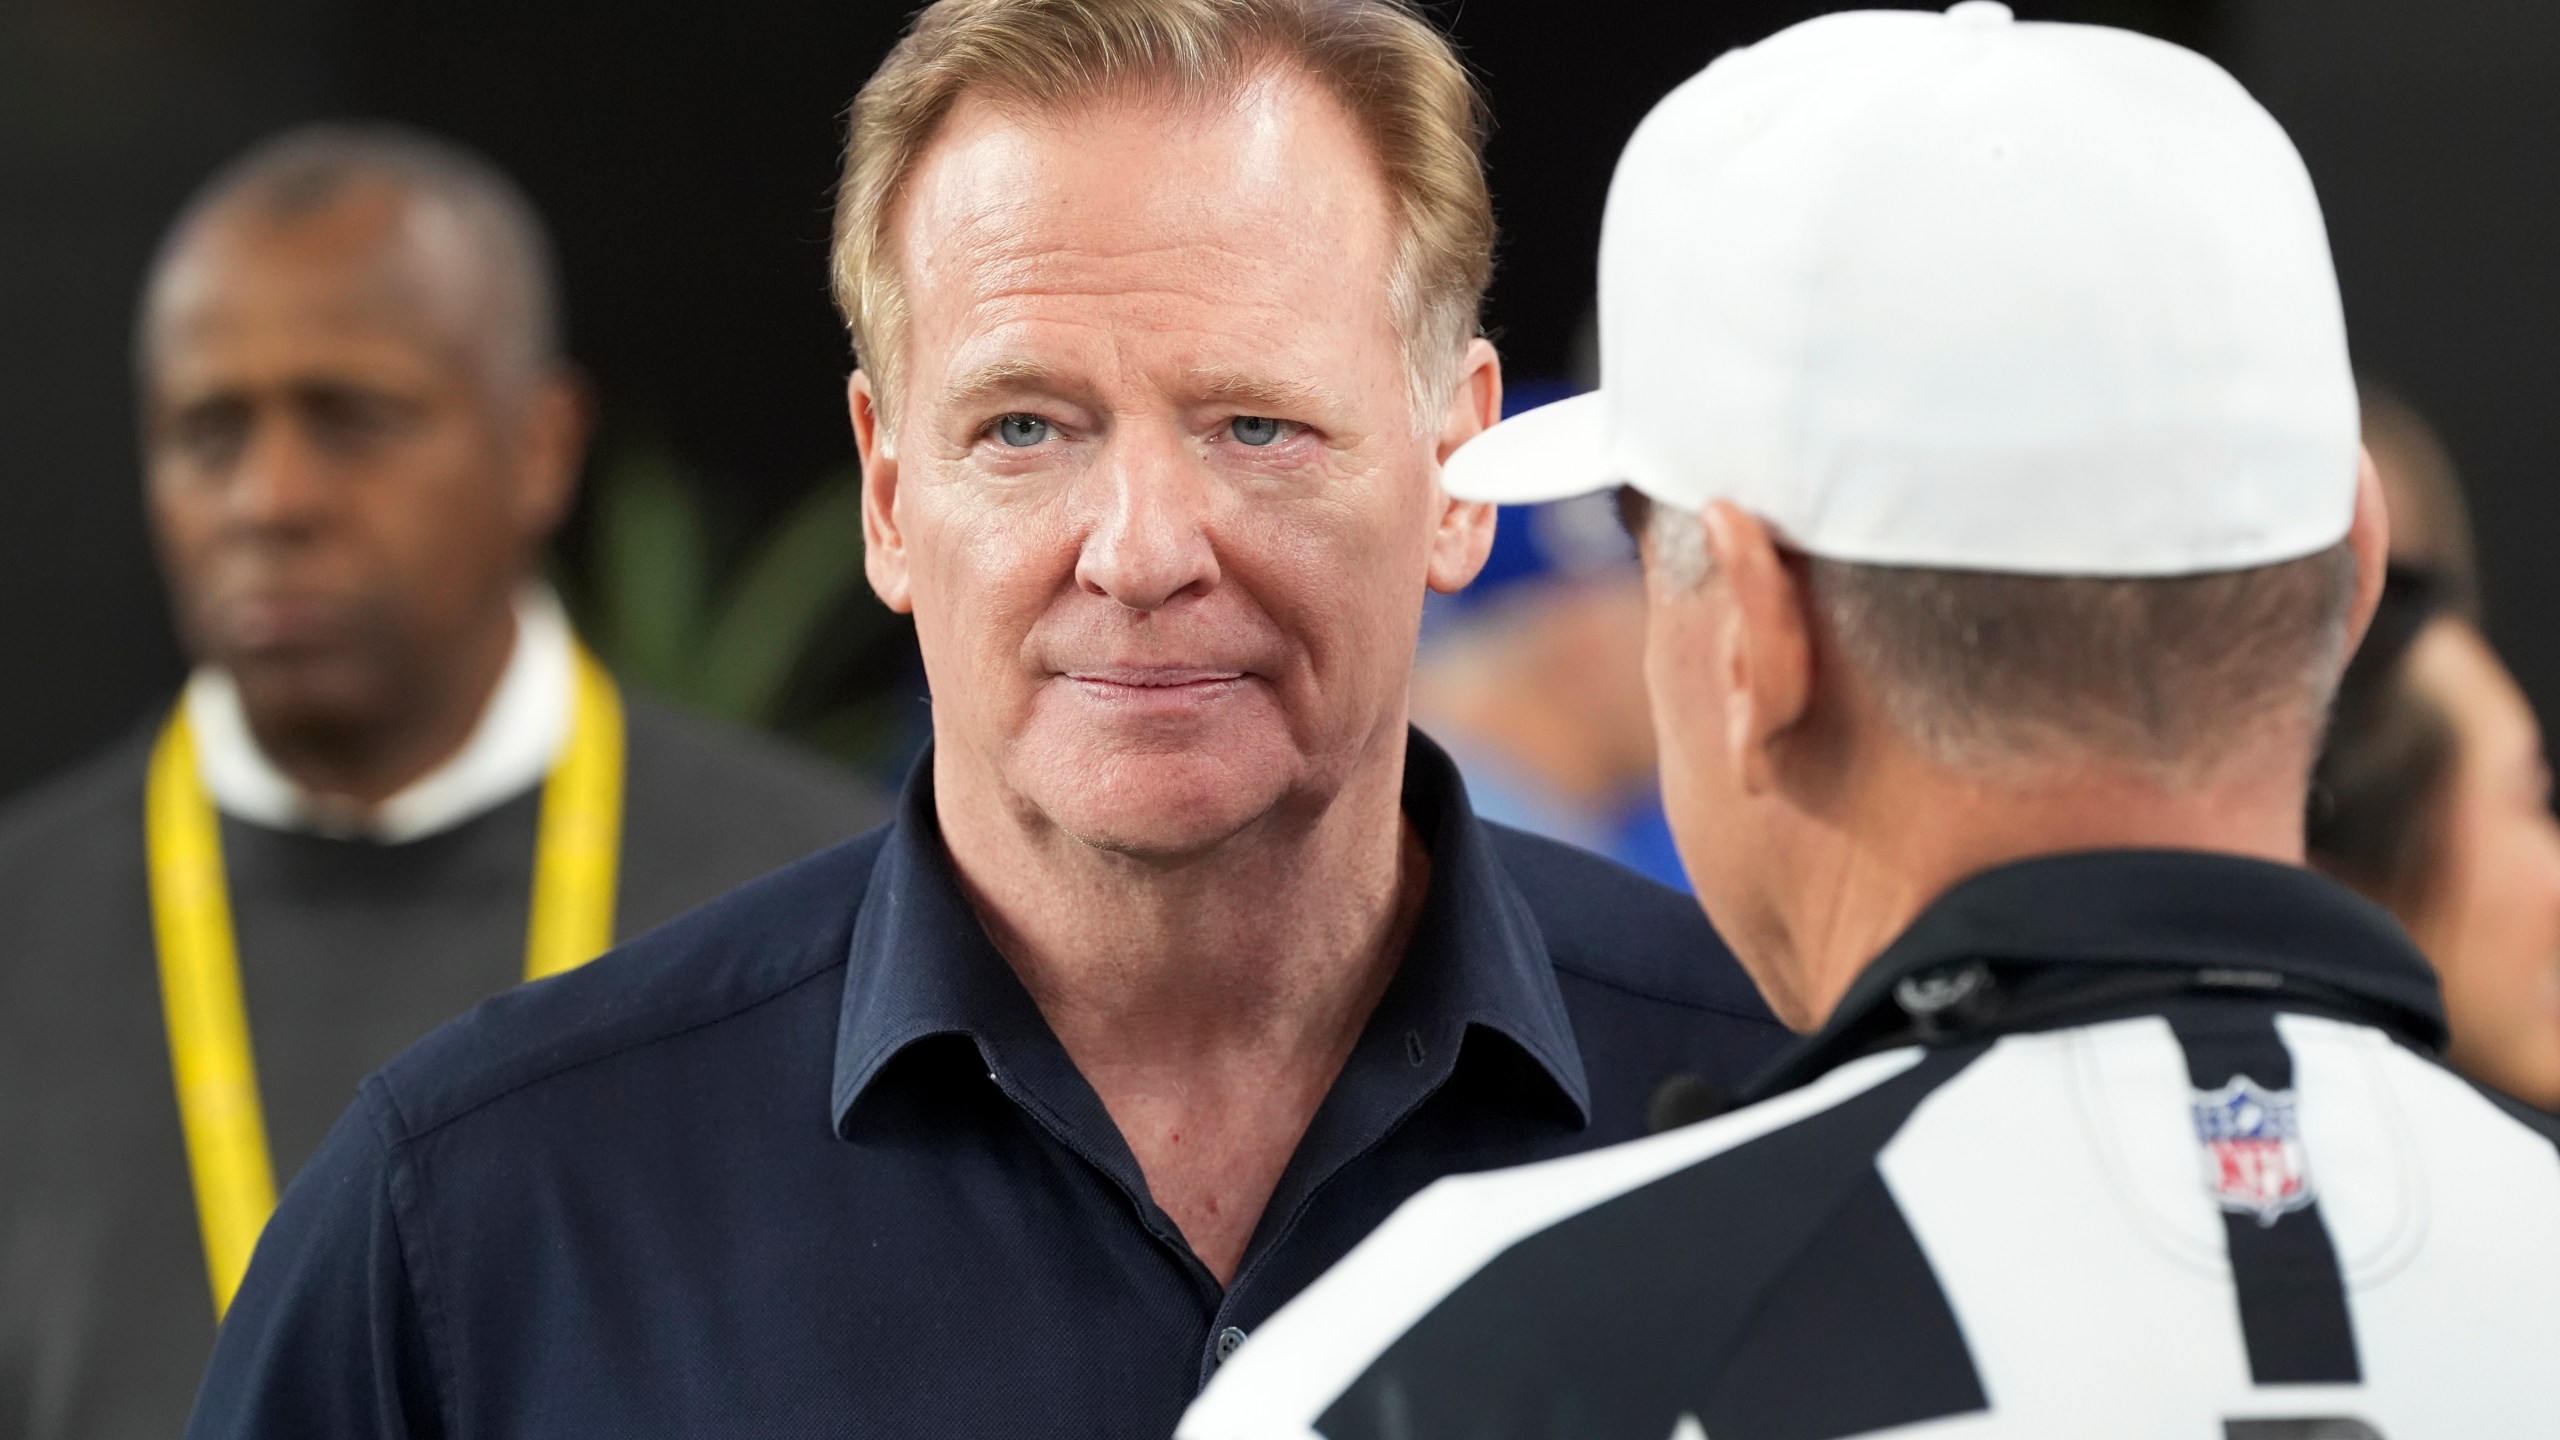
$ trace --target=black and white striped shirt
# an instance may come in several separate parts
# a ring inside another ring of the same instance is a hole
[[[2387,915],[2307,872],[2225,856],[2122,851],[2040,859],[1979,876],[1943,898],[1860,979],[1830,1024],[1760,1089],[1774,1097],[1710,1122],[1573,1159],[1440,1182],[1245,1343],[1182,1423],[1181,1440],[1481,1440],[1805,1440],[1871,1434],[2303,1440],[2560,1437],[2560,1143],[2553,1119],[2474,1087],[2432,1058],[2444,1038],[2431,973]]]

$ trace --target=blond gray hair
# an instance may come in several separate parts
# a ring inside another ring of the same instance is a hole
[[[1401,336],[1417,414],[1426,420],[1444,403],[1490,279],[1494,227],[1482,163],[1486,111],[1476,86],[1445,38],[1404,0],[941,0],[923,10],[854,100],[835,214],[831,280],[857,356],[889,416],[906,315],[892,223],[907,177],[963,95],[981,94],[1051,113],[1118,93],[1156,90],[1186,98],[1225,98],[1274,66],[1302,70],[1348,110],[1378,157],[1394,205],[1399,233],[1388,298]]]

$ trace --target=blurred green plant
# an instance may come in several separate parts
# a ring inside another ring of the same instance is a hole
[[[735,566],[719,565],[692,474],[663,451],[637,449],[606,466],[599,478],[585,584],[571,596],[591,645],[622,678],[696,711],[785,735],[868,771],[892,764],[905,741],[896,696],[883,689],[810,707],[806,694],[813,667],[876,648],[898,624],[864,587],[859,476],[851,470],[826,477],[765,531],[749,538]]]

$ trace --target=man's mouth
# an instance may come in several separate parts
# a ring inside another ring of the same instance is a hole
[[[1065,677],[1079,683],[1145,689],[1169,689],[1189,686],[1223,684],[1243,679],[1244,671],[1190,667],[1129,667],[1115,666],[1076,669],[1065,672]]]
[[[1090,701],[1143,713],[1159,712],[1176,713],[1223,700],[1241,688],[1248,672],[1227,668],[1136,666],[1106,666],[1069,669],[1059,676]]]
[[[343,626],[341,607],[317,595],[286,591],[260,591],[232,598],[215,611],[220,646],[249,653],[301,650],[327,645],[339,639]]]

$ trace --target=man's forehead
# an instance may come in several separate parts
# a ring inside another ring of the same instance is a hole
[[[174,246],[152,286],[146,341],[155,366],[183,365],[235,344],[296,344],[384,351],[405,349],[449,359],[467,355],[486,320],[480,292],[451,216],[385,185],[347,187],[322,205],[295,212],[276,212],[248,196],[203,215]]]
[[[1314,82],[1277,74],[1220,101],[1139,94],[1099,97],[1062,110],[1040,111],[974,94],[957,103],[912,173],[898,232],[910,286],[1009,280],[1009,270],[1063,257],[1102,266],[1187,252],[1194,264],[1327,263],[1337,270],[1369,260],[1382,268],[1392,251],[1391,208],[1382,172],[1349,114]]]
[[[1389,285],[1394,239],[1385,184],[1349,116],[1314,85],[1271,81],[1218,105],[1138,96],[1045,115],[975,99],[961,105],[916,170],[902,232],[910,330],[922,387],[961,398],[1068,378],[1058,372],[1143,364],[1153,381],[1202,399],[1313,398],[1339,344],[1392,344]]]

